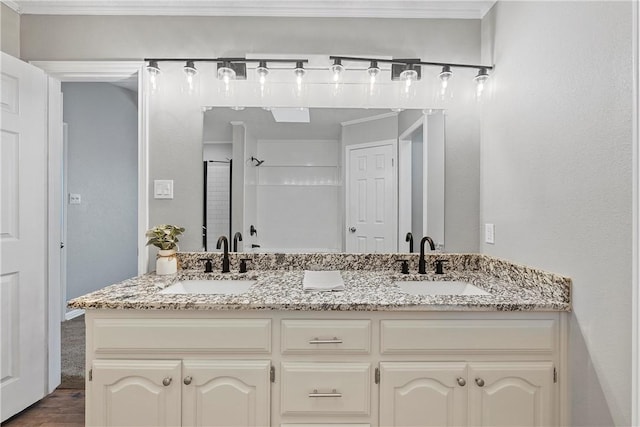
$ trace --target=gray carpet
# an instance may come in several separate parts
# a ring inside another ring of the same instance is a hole
[[[62,322],[61,335],[62,363],[62,380],[60,388],[84,389],[85,385],[85,380],[84,376],[85,370],[85,331],[84,314],[71,320]]]

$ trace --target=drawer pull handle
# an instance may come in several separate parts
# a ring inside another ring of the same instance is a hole
[[[162,384],[165,386],[169,386],[171,384],[172,380],[172,378],[171,377],[167,377],[163,379]]]
[[[309,399],[310,398],[332,398],[330,397],[336,398],[340,398],[342,397],[342,393],[338,393],[334,388],[331,393],[319,393],[317,389],[314,389],[313,392],[308,394]]]
[[[316,337],[309,341],[309,344],[342,344],[343,340],[336,337],[332,339],[320,339]]]

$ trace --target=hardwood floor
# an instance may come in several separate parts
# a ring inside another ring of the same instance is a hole
[[[2,427],[75,427],[82,427],[86,424],[84,423],[85,399],[85,391],[80,389],[56,389],[53,393],[2,423]]]

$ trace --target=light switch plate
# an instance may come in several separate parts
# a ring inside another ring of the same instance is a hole
[[[495,229],[494,224],[485,223],[485,243],[490,244],[495,244]]]
[[[72,205],[77,205],[81,204],[81,196],[80,194],[70,193],[69,196],[69,204]]]
[[[173,180],[154,180],[154,199],[173,199]]]

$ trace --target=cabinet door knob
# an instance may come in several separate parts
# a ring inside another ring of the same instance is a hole
[[[350,227],[349,230],[351,233],[355,233],[357,231],[356,227]]]
[[[167,377],[163,379],[162,384],[165,386],[169,386],[171,384],[172,380],[172,378],[171,377]]]
[[[190,385],[192,381],[192,377],[190,376],[186,376],[183,381],[184,384],[186,385]]]
[[[459,386],[465,386],[466,384],[466,380],[464,378],[460,377],[458,377],[456,381]]]
[[[483,387],[485,384],[484,380],[481,378],[476,378],[475,381],[476,383],[479,387]]]

